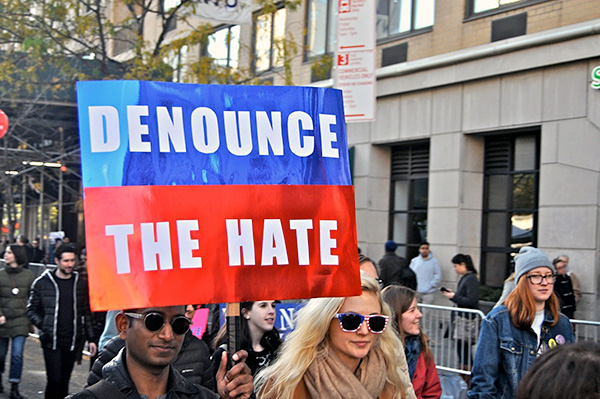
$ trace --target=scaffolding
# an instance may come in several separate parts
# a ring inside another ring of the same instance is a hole
[[[0,198],[2,202],[0,219],[1,223],[2,235],[11,240],[22,234],[31,239],[39,237],[46,248],[49,244],[50,233],[54,231],[64,231],[73,241],[84,243],[82,197],[76,103],[71,101],[46,100],[39,98],[28,100],[0,100],[0,107],[9,117],[9,128],[7,133],[0,141]]]

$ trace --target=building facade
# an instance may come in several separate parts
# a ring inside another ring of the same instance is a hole
[[[593,69],[600,64],[600,8],[591,1],[517,1],[478,13],[467,11],[486,2],[438,0],[435,5],[435,21],[430,30],[380,45],[381,62],[385,61],[387,52],[402,51],[406,61],[379,67],[377,71],[377,117],[374,123],[349,125],[349,140],[356,148],[354,175],[356,190],[359,245],[375,257],[382,252],[382,243],[389,238],[404,244],[406,257],[415,256],[417,243],[426,238],[443,268],[444,281],[451,282],[456,278],[450,260],[458,252],[471,254],[477,265],[482,284],[499,288],[510,272],[510,259],[522,245],[534,245],[544,250],[551,259],[564,253],[571,257],[571,270],[580,277],[584,294],[577,317],[598,320],[597,293],[600,259],[598,250],[600,153],[600,92],[591,87]]]
[[[511,272],[511,259],[523,245],[534,245],[544,250],[551,259],[564,253],[571,258],[570,268],[580,278],[584,295],[578,307],[577,318],[600,319],[597,294],[600,274],[600,185],[600,91],[593,88],[593,70],[600,65],[600,8],[594,0],[538,0],[504,1],[466,0],[392,1],[377,1],[377,82],[376,121],[348,124],[349,145],[353,148],[353,181],[355,186],[358,239],[362,251],[377,260],[383,253],[383,243],[390,238],[400,243],[399,253],[408,258],[416,255],[419,242],[427,240],[443,268],[444,285],[457,281],[450,260],[458,252],[472,254],[484,285],[499,288]],[[333,80],[315,77],[315,64],[333,51],[336,0],[304,0],[298,10],[285,14],[286,38],[303,38],[301,54],[291,60],[295,84],[331,86]],[[260,72],[274,84],[284,84],[280,68],[274,63]],[[245,61],[256,59],[256,44],[247,45]],[[256,25],[248,37],[257,39]],[[440,294],[438,303],[448,303]]]
[[[377,260],[383,253],[383,243],[390,238],[400,243],[398,253],[408,258],[415,256],[420,242],[426,240],[442,266],[444,285],[451,286],[457,280],[450,260],[457,252],[472,254],[483,286],[499,288],[511,270],[511,259],[524,244],[542,248],[550,258],[568,254],[572,271],[579,276],[584,296],[578,307],[577,318],[600,320],[598,294],[600,260],[600,91],[594,87],[596,67],[600,67],[600,8],[597,0],[377,0],[376,120],[349,124],[347,130],[353,159],[352,172],[355,189],[358,242],[362,252]],[[335,12],[339,0],[303,0],[298,5],[282,2],[262,13],[255,1],[252,23],[238,24],[217,23],[203,45],[182,45],[164,60],[173,67],[173,81],[199,82],[190,72],[193,63],[205,57],[215,65],[236,72],[236,79],[224,83],[244,83],[243,75],[255,83],[333,86],[331,67],[335,42]],[[123,40],[112,43],[113,56],[132,57],[126,29],[122,31]],[[189,27],[175,21],[163,40],[168,44],[179,41]],[[157,40],[159,29],[149,20],[143,27],[147,40]],[[124,13],[117,0],[110,9],[113,20],[118,21]],[[173,0],[162,0],[162,11],[181,4]],[[449,304],[440,294],[438,304]]]

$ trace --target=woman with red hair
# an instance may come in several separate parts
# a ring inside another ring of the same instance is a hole
[[[514,398],[520,381],[538,356],[556,346],[574,342],[573,328],[568,318],[560,312],[560,306],[553,289],[556,277],[554,267],[548,258],[541,250],[531,247],[523,247],[515,259],[516,288],[507,298],[504,304],[492,310],[483,321],[472,371],[471,386],[467,396],[471,399],[491,399]]]

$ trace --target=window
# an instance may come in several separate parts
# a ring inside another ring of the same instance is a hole
[[[183,82],[187,73],[187,58],[188,46],[184,45],[178,51],[174,52],[169,56],[165,58],[164,62],[171,66],[173,72],[172,81],[175,82]]]
[[[415,31],[430,27],[434,25],[435,0],[378,0],[377,5],[377,16],[376,25],[377,39],[382,39]]]
[[[282,43],[285,38],[285,32],[286,12],[285,8],[280,8],[274,12],[260,15],[255,18],[254,29],[255,36],[254,41],[254,69],[255,73],[260,73],[274,68],[283,66],[283,47]]]
[[[181,4],[181,0],[163,0],[161,4],[162,8],[163,18],[167,18],[169,13],[176,7],[177,7]],[[177,27],[177,17],[175,14],[168,22],[168,23],[165,27],[165,32],[169,32],[175,30]]]
[[[519,8],[527,5],[539,3],[547,0],[469,0],[468,5],[469,9],[468,16],[472,16],[473,14],[484,13],[489,14],[495,11],[506,11],[504,10]]]
[[[217,30],[208,37],[208,43],[206,47],[206,55],[212,58],[214,63],[220,66],[234,69],[238,69],[240,44],[240,28],[239,24],[234,26],[230,26]]]
[[[409,259],[418,255],[419,244],[427,239],[428,178],[429,156],[429,143],[417,144],[392,148],[392,181],[391,196],[390,229],[389,236],[399,244],[400,251],[404,250],[403,256]]]
[[[484,193],[481,254],[481,280],[484,285],[495,287],[502,287],[504,281],[511,272],[511,260],[523,246],[537,244],[538,187],[539,171],[539,140],[537,132],[528,132],[520,135],[500,136],[490,136],[485,140]]]
[[[115,35],[113,41],[113,56],[115,56],[135,48],[136,32],[134,28],[129,26],[124,26],[117,30],[116,29]]]
[[[179,0],[163,0],[162,4],[162,8],[164,12],[169,12],[172,8],[176,7],[181,4],[181,1]]]
[[[307,9],[306,26],[305,59],[311,59],[322,55],[334,53],[334,42],[336,34],[336,12],[337,0],[308,0]]]

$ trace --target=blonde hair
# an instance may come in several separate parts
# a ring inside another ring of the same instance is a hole
[[[255,382],[259,398],[291,399],[309,366],[315,360],[325,358],[330,350],[330,344],[328,334],[329,326],[343,304],[346,298],[316,298],[308,301],[306,305],[298,312],[295,331],[291,332],[282,345],[277,360],[257,375]],[[385,361],[387,372],[387,380],[397,393],[404,393],[405,389],[402,377],[402,363],[398,360],[404,357],[402,344],[394,328],[387,328],[384,332],[378,336],[371,350],[380,349]],[[361,276],[362,292],[370,292],[376,296],[381,306],[381,314],[391,316],[391,311],[389,307],[382,299],[378,283],[375,279],[369,277]]]

